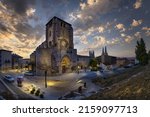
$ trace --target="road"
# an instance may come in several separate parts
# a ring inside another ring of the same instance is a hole
[[[45,86],[44,77],[34,76],[25,77],[23,84],[23,88],[18,88],[16,85],[16,83],[8,83],[6,80],[5,82],[19,97],[19,99],[33,99],[29,97],[29,92],[25,92],[24,89],[27,87],[31,86],[33,83],[37,88],[40,87],[41,91],[45,92],[45,99],[58,99],[58,97],[62,96],[74,90],[77,90],[81,85],[82,87],[84,82],[88,83],[87,84],[87,87],[88,91],[95,90],[97,89],[97,86],[96,86],[91,83],[91,79],[96,77],[97,76],[96,72],[83,72],[78,74],[76,73],[67,73],[60,76],[47,77],[47,82],[48,86],[46,89]],[[18,73],[6,73],[15,77],[20,74]]]
[[[77,91],[80,86],[84,87],[83,86],[83,85],[86,81],[87,86],[85,90],[84,91],[84,95],[89,96],[87,95],[91,95],[90,92],[97,92],[100,88],[100,87],[92,83],[92,79],[97,77],[98,76],[106,76],[111,75],[113,74],[112,70],[111,72],[109,71],[101,73],[102,72],[89,72],[91,71],[83,72],[83,71],[78,74],[79,73],[68,73],[58,76],[53,76],[47,77],[47,83],[48,87],[46,89],[45,85],[44,76],[25,76],[23,83],[23,87],[22,88],[18,88],[16,83],[9,83],[5,81],[5,82],[19,97],[19,99],[33,99],[34,96],[37,99],[40,99],[39,97],[37,98],[36,97],[35,95],[31,95],[29,90],[25,90],[27,89],[31,89],[30,90],[32,89],[28,87],[31,87],[33,84],[36,88],[36,91],[39,87],[42,93],[43,91],[44,93],[44,99],[58,99],[58,98],[67,94],[71,92],[72,91]],[[15,77],[21,74],[19,73],[14,72],[12,73],[6,73]]]
[[[20,90],[16,85],[15,83],[11,83],[6,81],[5,79],[4,81],[4,75],[2,74],[0,74],[0,77],[9,88],[15,93],[19,100],[29,100],[34,99],[34,98]],[[11,99],[11,98],[10,97],[10,99]]]

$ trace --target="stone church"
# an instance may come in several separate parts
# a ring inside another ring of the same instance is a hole
[[[83,56],[82,56],[77,55],[77,51],[78,50],[74,49],[73,38],[73,30],[72,25],[68,23],[57,17],[53,17],[46,25],[46,39],[42,44],[38,46],[34,52],[30,55],[30,58],[32,66],[32,70],[36,72],[36,75],[44,75],[45,70],[47,71],[48,75],[52,75],[54,73],[62,73],[71,72],[72,69],[77,67],[78,63],[80,63],[83,57]],[[83,65],[86,65],[87,67],[89,60],[92,58],[89,56],[84,56],[84,59],[87,62]]]
[[[102,52],[101,56],[98,56],[97,59],[99,63],[102,63],[106,65],[112,65],[116,64],[117,57],[108,55],[107,48],[106,46],[102,48]]]

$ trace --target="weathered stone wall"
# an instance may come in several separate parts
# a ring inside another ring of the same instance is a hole
[[[40,48],[36,50],[36,75],[44,75],[45,71],[46,69],[47,71],[47,75],[51,75],[51,50],[48,48]]]

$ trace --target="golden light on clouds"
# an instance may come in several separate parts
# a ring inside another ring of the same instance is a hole
[[[133,21],[131,25],[134,27],[136,27],[142,24],[143,20],[137,20],[133,19]]]
[[[31,8],[26,11],[27,16],[33,16],[36,10],[36,9]]]
[[[0,32],[0,40],[2,40],[13,39],[17,37],[12,33],[4,32]]]
[[[44,39],[43,33],[40,26],[36,26],[34,27],[28,24],[28,21],[33,18],[34,20],[34,15],[36,11],[37,10],[31,7],[26,9],[25,12],[26,13],[19,12],[21,11],[16,11],[13,9],[12,9],[0,1],[0,39],[0,49],[4,49],[8,50],[13,51],[13,53],[19,54],[21,56],[25,58],[29,58],[30,55],[35,49],[39,44],[41,44]]]
[[[137,38],[141,37],[145,39],[149,38],[150,34],[149,19],[149,5],[148,7],[149,0],[143,1],[145,0],[135,0],[131,2],[120,0],[80,0],[78,1],[74,0],[68,1],[70,0],[52,0],[48,1],[44,0],[41,1],[37,0],[0,0],[0,48],[13,51],[13,52],[22,56],[27,59],[31,53],[45,40],[45,24],[55,15],[60,18],[71,24],[73,28],[74,32],[74,40],[75,48],[83,54],[83,52],[88,53],[88,47],[96,51],[106,45],[110,46],[119,45],[115,48],[119,48],[121,43],[128,46],[134,44],[130,42],[135,42]],[[62,10],[59,9],[62,7]]]
[[[136,0],[135,4],[133,5],[135,9],[139,9],[142,5],[142,0]]]

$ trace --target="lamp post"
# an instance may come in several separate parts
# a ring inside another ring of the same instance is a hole
[[[47,88],[47,70],[45,70],[45,88]]]

